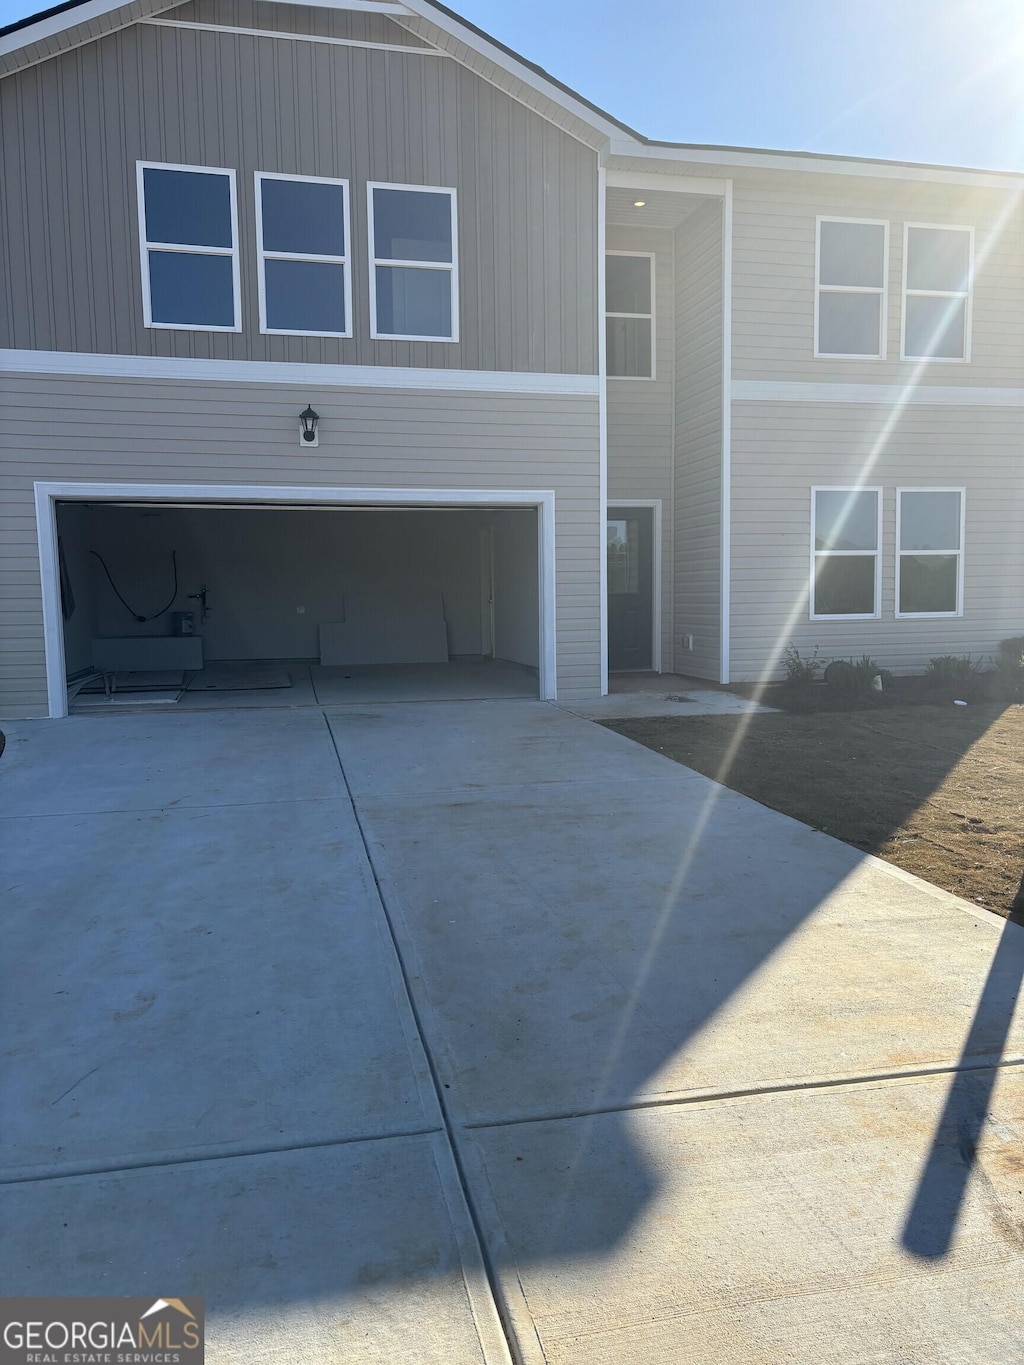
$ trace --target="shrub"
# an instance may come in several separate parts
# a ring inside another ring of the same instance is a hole
[[[892,673],[866,654],[856,661],[836,659],[830,662],[824,670],[824,680],[832,687],[841,692],[856,695],[866,694],[874,690],[874,678],[881,677],[883,689],[892,682]]]
[[[813,654],[807,658],[802,658],[796,646],[791,643],[786,648],[783,661],[786,674],[785,681],[787,685],[795,687],[805,687],[814,682],[819,671],[818,654],[818,648],[815,647]]]
[[[1024,636],[1010,638],[1000,642],[999,651],[993,662],[995,685],[998,694],[1007,699],[1017,701],[1024,701]]]
[[[928,663],[927,676],[931,681],[948,689],[960,692],[970,690],[981,670],[980,662],[976,662],[970,655],[960,656],[947,655],[933,657]]]

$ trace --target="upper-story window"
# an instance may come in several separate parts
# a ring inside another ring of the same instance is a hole
[[[876,619],[880,613],[880,529],[881,501],[879,488],[813,488],[812,493],[812,562],[810,614],[812,619]]]
[[[885,358],[886,266],[888,254],[888,223],[878,221],[819,218],[817,225],[817,291],[814,354],[820,357]]]
[[[315,336],[352,337],[349,242],[348,185],[346,181],[257,172],[255,179],[260,328],[263,333]]]
[[[235,173],[231,170],[138,162],[137,178],[144,317],[146,327],[216,331],[239,331],[241,326]]]
[[[652,378],[655,372],[653,279],[655,258],[650,254],[611,252],[606,255],[606,371],[609,377],[638,378]]]
[[[458,284],[456,194],[454,189],[371,183],[367,186],[370,252],[371,337],[379,339],[458,341]]]
[[[973,264],[973,228],[907,223],[904,236],[903,358],[966,361],[970,359],[970,325]]]

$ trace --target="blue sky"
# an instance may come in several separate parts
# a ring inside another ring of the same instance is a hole
[[[653,138],[781,148],[1024,170],[1024,0],[631,0],[448,0],[450,6],[612,113]],[[44,7],[23,0],[0,0],[0,24]]]

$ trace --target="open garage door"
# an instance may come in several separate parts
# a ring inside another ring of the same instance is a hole
[[[538,508],[497,506],[265,506],[76,498],[54,502],[63,672],[72,710],[100,710],[114,706],[331,705],[370,701],[540,695],[545,643]]]

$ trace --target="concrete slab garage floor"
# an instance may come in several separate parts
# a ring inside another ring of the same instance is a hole
[[[12,726],[0,770],[0,811],[8,865],[2,1110],[5,1116],[1,1280],[7,1293],[205,1293],[213,1359],[452,1362],[508,1359],[495,1301],[519,1358],[529,1362],[1019,1361],[1024,1353],[1024,1019],[1020,1004],[1024,934],[553,706],[518,701],[105,717]]]

